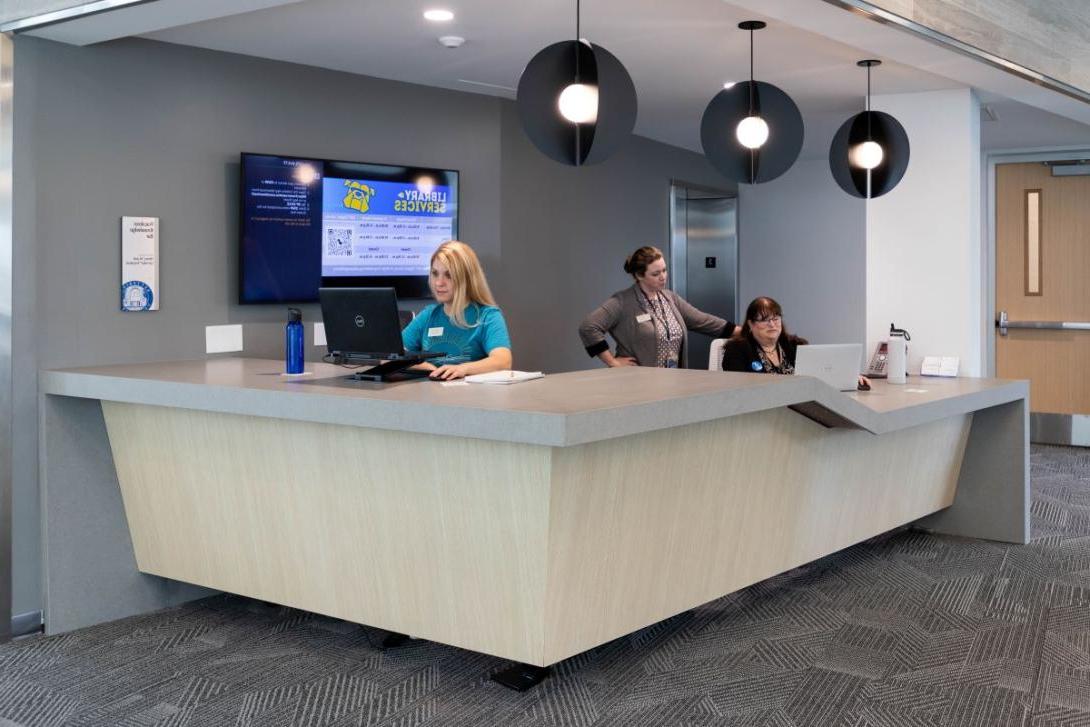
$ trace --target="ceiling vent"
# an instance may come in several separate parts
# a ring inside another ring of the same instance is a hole
[[[1053,161],[1045,162],[1046,166],[1050,166],[1052,177],[1086,176],[1090,176],[1090,160],[1082,159],[1084,160],[1075,160]]]

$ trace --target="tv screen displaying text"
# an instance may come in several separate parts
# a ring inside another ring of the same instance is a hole
[[[322,279],[352,279],[352,285],[398,286],[399,281],[411,281],[417,289],[428,274],[429,258],[440,243],[457,237],[458,205],[458,175],[455,171],[249,154],[243,154],[240,254],[240,302],[315,301]]]

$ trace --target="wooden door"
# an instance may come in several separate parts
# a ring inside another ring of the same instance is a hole
[[[1090,176],[1053,177],[1049,166],[1039,163],[999,164],[996,169],[996,307],[1013,321],[1090,322]],[[1031,408],[1034,413],[1090,414],[1090,331],[1011,328],[1005,336],[996,332],[996,372],[1000,377],[1031,380]]]

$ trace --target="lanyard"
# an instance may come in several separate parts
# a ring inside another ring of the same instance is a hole
[[[778,341],[775,350],[778,356],[780,362],[778,366],[772,364],[768,354],[758,342],[758,354],[766,371],[773,373],[785,373],[786,365],[785,355]]]
[[[667,313],[665,307],[665,302],[661,293],[656,297],[661,307],[661,311],[655,306],[653,301],[649,297],[641,288],[640,291],[644,298],[651,315],[662,325],[665,332],[665,341],[670,342],[672,338],[672,332],[667,320]]]

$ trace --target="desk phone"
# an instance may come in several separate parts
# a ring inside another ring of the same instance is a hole
[[[878,343],[867,367],[865,375],[869,378],[887,378],[887,372],[886,368],[888,357],[888,344],[885,340]]]

